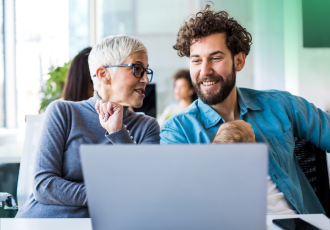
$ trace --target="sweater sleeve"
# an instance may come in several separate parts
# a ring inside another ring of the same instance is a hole
[[[131,139],[129,135],[129,131],[124,127],[118,131],[111,134],[110,134],[107,132],[106,131],[105,137],[109,139],[109,141],[113,144],[132,144],[134,143],[132,139]]]
[[[156,119],[152,118],[151,120],[150,118],[146,124],[146,132],[140,144],[159,144],[160,142],[160,127]]]
[[[143,116],[140,120],[136,121],[136,125],[138,126],[136,133],[138,133],[139,138],[136,139],[136,143],[134,141],[129,134],[129,131],[125,126],[120,130],[111,134],[106,133],[105,137],[106,136],[112,144],[155,144],[159,144],[160,138],[159,136],[160,132],[160,128],[158,123],[157,120],[148,116]]]
[[[81,183],[69,181],[61,177],[62,167],[65,156],[64,156],[66,141],[68,137],[67,128],[68,130],[68,122],[67,118],[70,111],[66,111],[64,102],[56,101],[49,105],[45,114],[35,158],[35,172],[33,189],[33,193],[36,200],[41,203],[51,205],[80,206],[87,206],[87,199],[85,186]]]

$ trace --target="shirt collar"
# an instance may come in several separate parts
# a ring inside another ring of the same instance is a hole
[[[95,106],[98,99],[101,99],[100,96],[99,96],[97,91],[94,91],[93,97],[89,98],[89,102],[91,106],[92,106],[96,113]],[[127,106],[125,108],[124,106],[123,118],[125,118],[129,115],[130,111]]]
[[[198,99],[198,107],[200,111],[201,117],[201,119],[203,123],[205,128],[210,128],[218,124],[218,123],[221,119],[224,122],[223,118],[209,105]],[[237,87],[238,101],[240,108],[240,114],[241,116],[245,115],[248,111],[248,109],[253,110],[261,110],[261,108],[252,100],[248,94],[241,90]]]
[[[258,110],[262,110],[261,108],[253,98],[245,91],[244,91],[237,87],[238,102],[240,107],[240,114],[241,116],[245,115],[248,111],[248,109],[257,111]]]
[[[215,125],[222,119],[223,120],[221,116],[209,105],[204,103],[201,99],[198,99],[198,107],[200,111],[201,116],[201,120],[203,123],[205,128],[207,129],[214,126]]]

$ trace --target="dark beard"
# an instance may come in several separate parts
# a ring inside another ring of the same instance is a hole
[[[231,76],[224,80],[222,76],[220,75],[203,77],[197,79],[196,83],[193,83],[193,86],[199,98],[206,104],[210,105],[214,105],[218,104],[222,102],[227,98],[234,87],[236,83],[236,77],[234,63],[233,63]],[[200,87],[203,81],[207,80],[211,82],[220,82],[221,87],[219,91],[213,95],[204,95]]]

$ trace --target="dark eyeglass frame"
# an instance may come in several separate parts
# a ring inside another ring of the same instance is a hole
[[[149,78],[149,82],[152,82],[153,76],[153,71],[151,69],[147,68],[148,69],[144,68],[141,64],[122,64],[120,65],[113,65],[103,66],[104,68],[115,67],[121,67],[132,66],[133,68],[133,75],[137,78],[141,78],[143,77],[145,72],[148,74],[146,75],[151,75],[150,80]],[[137,77],[135,74],[135,66],[137,66],[137,65],[141,67],[142,67],[143,70],[140,77]],[[92,76],[95,77],[96,77],[96,75]]]

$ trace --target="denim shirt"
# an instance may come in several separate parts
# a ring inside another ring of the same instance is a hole
[[[237,88],[238,101],[240,110],[240,119],[245,121],[251,124],[255,134],[256,142],[263,142],[267,144],[269,148],[269,175],[288,200],[295,208],[297,212],[301,214],[320,213],[326,214],[314,191],[301,169],[294,153],[295,144],[294,137],[305,139],[325,151],[330,151],[330,114],[324,112],[317,108],[312,104],[300,97],[291,95],[290,93],[276,90],[260,91],[244,88]],[[219,127],[225,122],[223,118],[208,105],[198,99],[192,103],[189,107],[180,113],[171,117],[163,126],[160,135],[160,144],[190,143],[210,143],[214,137]]]

